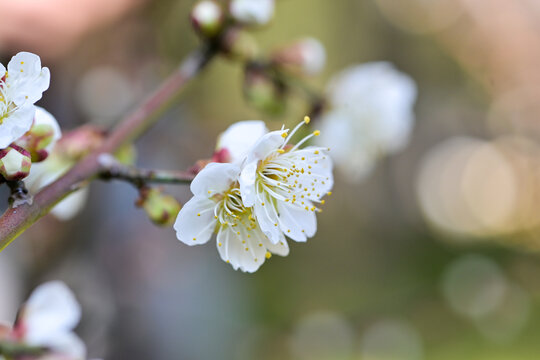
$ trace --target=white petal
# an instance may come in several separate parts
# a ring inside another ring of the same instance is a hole
[[[199,196],[210,197],[217,193],[221,193],[229,189],[232,183],[233,183],[237,180],[240,173],[240,169],[236,164],[222,163],[209,163],[204,169],[199,172],[192,182],[190,188],[192,192],[195,196]]]
[[[287,130],[280,130],[278,131],[273,131],[264,135],[265,136],[260,137],[250,150],[247,158],[246,163],[249,163],[256,160],[262,160],[264,159],[283,145],[285,139],[282,135],[287,133]]]
[[[54,206],[52,210],[51,209],[51,214],[61,221],[66,221],[70,220],[80,213],[86,204],[89,194],[89,188],[85,187],[71,194]]]
[[[263,244],[267,249],[269,251],[274,254],[276,254],[282,256],[287,256],[289,253],[289,249],[287,241],[284,238],[276,244],[274,244],[267,239],[264,240]]]
[[[308,75],[314,75],[320,73],[323,69],[326,63],[326,51],[324,47],[320,41],[314,38],[308,38],[303,40],[300,44],[300,49],[303,59],[303,71]]]
[[[183,206],[178,215],[174,226],[177,238],[184,243],[188,245],[197,245],[206,243],[211,237],[215,229],[216,224],[216,220],[214,217],[214,209],[215,203],[207,198],[196,196],[191,199]]]
[[[262,243],[264,236],[257,230],[252,230],[248,231],[242,227],[235,227],[225,226],[220,229],[217,238],[217,248],[220,255],[223,260],[230,263],[235,270],[239,269],[245,272],[254,272],[264,263],[265,259],[266,249]],[[250,235],[249,239],[247,236],[248,232]]]
[[[42,107],[36,106],[36,110],[34,118],[34,125],[48,125],[52,127],[54,132],[53,141],[47,146],[46,151],[50,152],[56,143],[56,141],[60,139],[62,135],[60,127],[54,116],[44,109]]]
[[[54,353],[63,356],[60,358],[64,358],[65,356],[69,357],[69,360],[86,360],[86,346],[82,341],[75,333],[71,332],[66,332],[53,337],[47,342],[46,346]]]
[[[15,104],[20,105],[26,102],[33,104],[42,97],[42,93],[48,89],[50,80],[50,73],[48,68],[42,68],[39,56],[26,52],[20,52],[12,58],[8,65],[8,75],[6,82],[9,87],[9,91],[10,97]]]
[[[21,321],[26,332],[24,336],[26,342],[33,345],[41,345],[46,346],[58,336],[71,331],[79,322],[81,315],[81,310],[79,305],[70,289],[63,282],[57,281],[52,281],[39,286],[33,292],[25,305]]]
[[[251,148],[259,138],[268,133],[268,129],[263,121],[254,120],[252,121],[244,121],[238,122],[232,125],[224,132],[220,135],[216,150],[227,149],[231,158],[231,162],[236,163],[241,163],[244,159]]]
[[[253,210],[254,214],[262,232],[267,236],[272,243],[276,244],[283,239],[283,235],[281,230],[279,226],[279,222],[278,215],[272,203],[272,199],[265,197],[261,194],[260,193],[261,199],[258,198],[254,205]]]
[[[275,3],[274,5],[274,0],[232,0],[230,6],[231,15],[238,21],[249,24],[256,24],[263,25],[269,22],[273,18]]]
[[[31,128],[36,110],[34,105],[29,104],[23,105],[3,119],[0,125],[0,149],[6,148],[10,144],[25,134]]]
[[[317,225],[315,212],[311,210],[312,204],[306,200],[305,208],[295,204],[291,204],[283,202],[278,202],[278,208],[280,215],[280,226],[284,234],[294,240],[300,242],[306,242],[307,237],[311,237],[316,233]]]
[[[239,180],[242,201],[246,207],[251,207],[255,204],[256,200],[256,190],[255,188],[256,174],[258,163],[258,159],[245,165],[240,175]]]

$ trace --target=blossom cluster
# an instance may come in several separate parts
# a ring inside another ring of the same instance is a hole
[[[28,176],[32,164],[45,160],[53,148],[55,143],[61,136],[61,131],[54,117],[50,113],[34,104],[41,98],[44,91],[49,87],[50,75],[49,69],[41,66],[40,58],[36,55],[25,52],[20,52],[13,57],[6,67],[0,64],[0,181],[10,181],[21,180]]]
[[[86,358],[86,346],[73,331],[81,319],[81,309],[72,292],[62,281],[51,281],[37,287],[18,313],[15,323],[12,327],[0,324],[0,342],[7,351],[14,351],[20,354],[5,354],[6,356],[13,355],[13,358],[60,360],[82,360]],[[0,360],[3,358],[0,352]]]
[[[222,259],[237,269],[247,272],[254,272],[273,254],[285,256],[289,253],[286,237],[298,242],[304,242],[316,233],[316,213],[322,211],[319,206],[325,203],[323,197],[330,194],[333,183],[332,162],[327,153],[329,149],[317,146],[300,147],[311,138],[319,135],[320,131],[314,131],[295,144],[290,143],[291,138],[305,124],[311,120],[307,117],[291,131],[284,129],[269,132],[262,121],[245,121],[232,125],[220,138],[217,149],[229,161],[224,163],[210,163],[200,171],[191,184],[193,198],[187,202],[179,213],[174,227],[179,240],[188,245],[198,245],[208,242],[213,233],[217,232],[217,249]]]

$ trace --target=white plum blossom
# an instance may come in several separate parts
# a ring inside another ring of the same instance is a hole
[[[391,63],[384,62],[376,62],[350,67],[339,74],[331,81],[328,92],[331,108],[321,119],[321,126],[322,136],[318,139],[318,143],[332,147],[332,155],[338,167],[346,176],[348,180],[355,181],[360,180],[368,174],[374,166],[377,159],[383,155],[395,153],[403,149],[407,145],[414,122],[414,114],[413,109],[417,94],[417,88],[415,82],[407,75],[396,70]]]
[[[248,121],[241,121],[232,125],[219,136],[216,149],[216,153],[225,150],[229,161],[230,162],[240,165],[246,157],[249,150],[259,138],[266,134],[268,130],[264,122],[256,120],[252,120]]]
[[[245,272],[255,272],[272,253],[284,256],[288,255],[289,249],[287,244],[284,240],[275,244],[270,242],[260,228],[250,208],[244,207],[237,180],[240,173],[240,168],[237,164],[223,163],[209,163],[193,180],[190,188],[194,196],[184,206],[179,213],[174,227],[178,239],[188,245],[196,245],[203,244],[209,241],[213,233],[217,231],[217,249],[222,259],[233,266],[235,270],[239,269]]]
[[[47,67],[42,68],[40,59],[37,55],[25,52],[20,52],[12,58],[8,64],[7,69],[0,63],[0,149],[5,148],[14,141],[23,135],[31,128],[34,118],[35,108],[33,104],[41,98],[44,91],[49,87],[50,77],[50,73]]]
[[[62,358],[73,360],[85,359],[86,355],[85,345],[73,331],[81,319],[81,309],[72,292],[63,282],[53,281],[41,285],[34,290],[18,316],[14,331],[19,341],[31,346],[44,347],[54,355],[62,356]]]
[[[230,12],[234,19],[244,24],[263,25],[268,23],[273,18],[275,7],[275,0],[232,0],[230,4]]]
[[[330,193],[333,183],[332,162],[327,153],[328,148],[311,146],[304,148],[299,147],[313,136],[318,136],[320,132],[316,131],[305,137],[295,145],[288,144],[289,140],[303,124],[310,123],[307,116],[291,133],[284,129],[267,133],[258,140],[247,155],[239,180],[241,195],[244,206],[253,208],[253,212],[262,231],[275,244],[283,242],[284,234],[293,240],[303,242],[316,233],[316,212],[320,211],[317,204],[324,204],[323,197]]]

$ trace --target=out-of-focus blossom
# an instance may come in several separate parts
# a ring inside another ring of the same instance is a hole
[[[65,173],[74,165],[74,161],[57,151],[53,151],[49,157],[45,161],[35,164],[33,164],[29,175],[24,181],[30,193],[35,194],[42,188],[48,185],[59,178]],[[88,196],[88,188],[83,188],[71,194],[55,206],[50,212],[57,218],[65,221],[69,220],[75,216],[81,211],[85,204]]]
[[[244,121],[238,122],[232,125],[219,136],[216,148],[216,152],[226,151],[226,162],[235,163],[239,165],[245,159],[250,148],[254,145],[257,140],[268,132],[268,129],[263,121],[254,120],[252,121]]]
[[[253,25],[263,25],[268,23],[273,18],[275,7],[275,0],[232,0],[230,4],[230,12],[234,19],[244,24]]]
[[[28,176],[32,165],[30,153],[20,146],[12,145],[4,149],[0,150],[0,176],[9,181],[21,180]]]
[[[29,131],[16,141],[15,144],[21,146],[31,154],[32,161],[33,163],[42,161],[46,159],[54,147],[56,143],[62,136],[60,128],[54,116],[41,107],[36,106],[36,110],[32,126]]]
[[[354,330],[352,327],[342,315],[328,311],[312,313],[302,318],[296,325],[290,339],[290,349],[292,354],[292,358],[300,360],[318,360],[341,359],[352,359],[354,351]]]
[[[81,309],[72,292],[63,282],[53,281],[41,285],[35,289],[19,313],[13,329],[5,332],[3,339],[9,342],[21,343],[29,347],[43,348],[45,353],[40,359],[50,358],[52,359],[81,360],[86,358],[86,346],[73,331],[81,319]]]
[[[489,340],[498,343],[506,343],[516,337],[521,331],[529,319],[531,304],[530,295],[518,285],[512,282],[506,275],[496,262],[484,256],[476,255],[466,255],[459,258],[450,264],[443,277],[442,287],[445,298],[450,306],[457,314],[467,317],[477,327],[481,334]]]
[[[217,35],[220,31],[222,27],[224,19],[223,11],[221,7],[217,2],[210,0],[204,0],[196,3],[191,12],[191,20],[194,27],[198,32],[205,36],[210,37]]]
[[[321,123],[322,136],[318,139],[318,143],[331,148],[336,165],[345,175],[348,180],[357,181],[366,176],[374,166],[377,159],[386,154],[396,153],[401,150],[407,145],[414,122],[414,116],[413,107],[416,99],[417,91],[416,84],[409,76],[398,71],[389,63],[383,62],[377,62],[352,67],[343,71],[331,81],[328,92],[331,108],[322,118]]]
[[[310,146],[300,150],[300,146],[311,138],[321,133],[316,131],[300,140],[296,145],[288,144],[291,138],[302,125],[310,122],[308,117],[290,132],[286,129],[271,132],[260,138],[251,149],[247,156],[239,181],[243,204],[247,207],[252,207],[260,227],[266,236],[275,244],[285,241],[283,233],[295,241],[306,241],[308,237],[312,237],[316,231],[316,212],[320,211],[315,204],[324,204],[323,196],[329,194],[333,184],[332,161],[326,153],[326,148]]]
[[[5,148],[10,144],[26,133],[31,127],[35,112],[35,108],[33,104],[42,97],[42,93],[49,87],[50,73],[48,68],[42,68],[40,58],[36,55],[25,52],[20,52],[12,58],[8,64],[7,69],[0,63],[0,149]]]
[[[423,344],[420,335],[413,326],[406,322],[398,320],[388,319],[390,320],[382,320],[370,326],[365,332],[362,337],[361,344],[361,359],[370,360],[422,360],[424,356]]]
[[[233,266],[235,270],[239,269],[246,272],[255,272],[272,253],[284,256],[288,255],[289,249],[285,240],[275,244],[269,241],[260,228],[250,209],[243,205],[237,182],[240,171],[240,167],[234,164],[216,163],[209,163],[193,180],[190,187],[194,197],[185,204],[179,213],[174,227],[179,240],[188,245],[196,245],[203,244],[209,241],[213,233],[217,231],[217,249],[222,259]]]
[[[326,52],[324,47],[320,41],[314,38],[306,38],[296,42],[289,46],[276,52],[272,57],[278,64],[307,75],[316,75],[322,71],[326,63]]]

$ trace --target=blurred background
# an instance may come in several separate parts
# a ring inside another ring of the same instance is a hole
[[[200,247],[187,247],[177,240],[172,228],[156,228],[134,204],[138,193],[124,183],[93,183],[86,208],[68,223],[46,217],[0,254],[0,319],[12,321],[18,306],[36,285],[48,279],[62,279],[74,290],[83,307],[83,321],[77,330],[89,347],[89,356],[108,359],[360,359],[364,360],[479,359],[538,359],[540,352],[540,205],[540,3],[536,0],[279,0],[272,25],[254,33],[263,48],[270,50],[308,35],[320,39],[328,53],[327,67],[321,75],[308,81],[322,91],[333,74],[352,64],[386,59],[416,80],[419,89],[414,130],[408,147],[398,154],[383,158],[362,182],[354,183],[336,173],[336,185],[319,220],[319,233],[306,244],[292,243],[289,257],[274,257],[252,275],[236,272],[220,260],[212,242]],[[51,86],[40,103],[55,115],[65,130],[89,123],[109,127],[157,86],[199,42],[187,19],[193,0],[132,1],[126,0],[67,2],[63,0],[0,2],[0,11],[5,19],[0,26],[0,52],[4,65],[17,50],[36,51],[51,70]],[[237,120],[262,119],[273,129],[299,121],[307,109],[294,103],[283,118],[273,119],[251,110],[242,97],[242,67],[221,57],[190,85],[179,102],[136,144],[141,167],[183,169],[212,154],[217,135]],[[167,189],[184,203],[190,196],[187,186]]]

